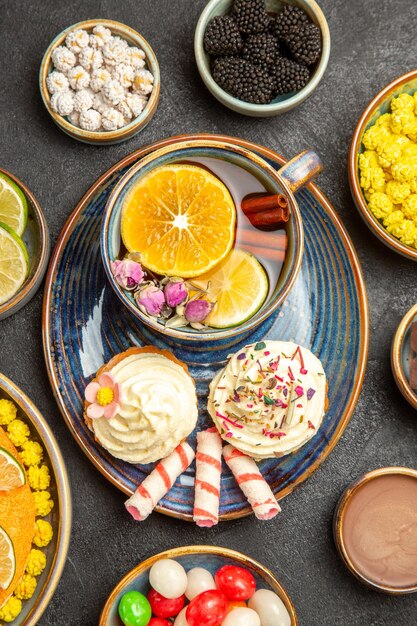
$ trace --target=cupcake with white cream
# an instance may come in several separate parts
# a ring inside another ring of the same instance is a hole
[[[315,435],[321,424],[327,407],[327,389],[326,376],[320,361],[311,351],[292,342],[266,341],[247,346],[232,356],[224,369],[217,374],[211,383],[208,404],[208,410],[223,439],[244,453],[256,459],[263,459],[283,456],[297,450]]]
[[[144,464],[156,461],[169,455],[195,428],[198,416],[197,399],[195,384],[186,365],[174,357],[170,352],[151,347],[138,348],[134,347],[116,356],[98,371],[95,379],[87,385],[85,392],[85,420],[98,442],[113,456],[133,464]]]

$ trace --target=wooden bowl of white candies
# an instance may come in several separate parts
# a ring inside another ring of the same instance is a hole
[[[157,108],[160,90],[160,72],[156,56],[146,39],[136,31],[128,26],[112,20],[97,19],[80,22],[66,29],[55,38],[46,51],[40,67],[40,90],[45,105],[53,120],[65,133],[82,142],[103,145],[121,142],[130,138],[144,128],[152,118]]]

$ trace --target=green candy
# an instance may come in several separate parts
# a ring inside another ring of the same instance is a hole
[[[119,603],[118,610],[120,618],[125,626],[147,626],[151,618],[152,613],[150,603],[144,595],[137,591],[129,591],[123,595]]]

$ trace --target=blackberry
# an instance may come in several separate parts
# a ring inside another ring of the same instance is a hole
[[[265,70],[250,63],[245,59],[234,57],[221,57],[214,60],[212,68],[212,74],[213,78],[220,87],[233,96],[244,101],[256,104],[267,104],[272,100],[274,89],[274,80]]]
[[[260,33],[249,36],[246,41],[243,48],[243,58],[253,64],[267,69],[272,66],[280,55],[279,43],[278,42],[274,35],[267,33]]]
[[[271,21],[265,6],[264,0],[235,0],[233,5],[232,14],[235,19],[239,29],[243,33],[250,34],[268,31]]]
[[[278,95],[301,90],[308,83],[310,76],[309,69],[304,65],[302,65],[288,58],[279,57],[274,67],[272,75],[275,83],[275,89],[276,95]]]
[[[311,65],[319,59],[322,47],[321,38],[321,32],[319,27],[312,23],[308,23],[301,28],[294,30],[286,36],[285,41],[291,54],[296,61],[307,65]]]
[[[221,55],[234,54],[239,52],[243,46],[243,40],[236,23],[231,17],[227,16],[216,16],[210,21],[206,29],[204,37],[204,46],[207,53],[214,55]]]
[[[296,6],[286,4],[283,9],[278,15],[272,27],[272,31],[279,39],[285,39],[288,34],[294,30],[301,28],[306,24],[310,22],[308,15],[303,10]]]

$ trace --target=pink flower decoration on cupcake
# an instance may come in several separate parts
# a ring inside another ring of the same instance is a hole
[[[93,381],[88,384],[85,390],[85,398],[89,404],[86,410],[87,416],[92,419],[96,419],[102,417],[109,419],[115,416],[120,409],[120,405],[122,394],[122,389],[120,384],[116,382],[113,376],[110,373],[106,372],[99,376],[98,381]]]

